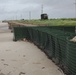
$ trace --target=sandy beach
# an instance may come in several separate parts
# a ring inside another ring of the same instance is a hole
[[[34,44],[27,41],[23,42],[25,41],[20,41],[14,42],[13,39],[13,33],[11,33],[11,32],[8,28],[8,24],[6,23],[0,23],[0,75],[64,75],[60,68],[55,65],[51,60],[49,60],[45,54],[46,53],[44,53],[34,45]]]

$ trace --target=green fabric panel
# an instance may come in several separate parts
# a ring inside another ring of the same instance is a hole
[[[46,54],[50,57],[49,58],[53,59],[52,58],[54,57],[55,53],[55,46],[53,38],[53,36],[49,34],[47,34],[47,43],[45,49]],[[45,41],[45,43],[46,43],[46,42]]]
[[[76,75],[76,43],[72,42],[69,42],[68,44],[67,57],[67,61],[68,73],[69,71],[71,75]]]
[[[14,27],[14,40],[19,40],[27,37],[27,31],[26,27]]]

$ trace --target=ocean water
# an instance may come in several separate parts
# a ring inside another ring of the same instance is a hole
[[[8,25],[8,23],[1,23],[0,21],[0,33],[3,32],[5,32],[9,30]]]
[[[0,30],[4,30],[8,29],[8,26],[0,26]]]

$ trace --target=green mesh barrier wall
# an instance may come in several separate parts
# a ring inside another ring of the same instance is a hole
[[[76,44],[75,42],[71,42],[70,39],[71,39],[75,36],[76,36],[75,32],[75,28],[74,26],[66,27],[62,26],[64,27],[59,26],[61,27],[51,26],[47,26],[43,27],[40,26],[36,27],[14,27],[14,40],[19,40],[25,38],[26,38],[26,39],[31,41],[35,44],[40,48],[41,48],[41,50],[45,52],[47,56],[55,62],[59,67],[63,69],[64,72],[68,75],[76,75]]]

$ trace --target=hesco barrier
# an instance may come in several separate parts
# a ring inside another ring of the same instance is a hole
[[[53,60],[60,68],[62,68],[64,72],[68,75],[76,75],[76,44],[75,42],[71,42],[70,39],[72,38],[76,35],[75,33],[75,29],[74,25],[73,27],[56,27],[52,26],[48,27],[49,26],[42,27],[44,26],[40,27],[42,26],[38,27],[40,26],[36,27],[15,27],[14,30],[14,39],[15,41],[25,38],[31,41],[39,47],[43,51],[47,54],[49,58]]]

